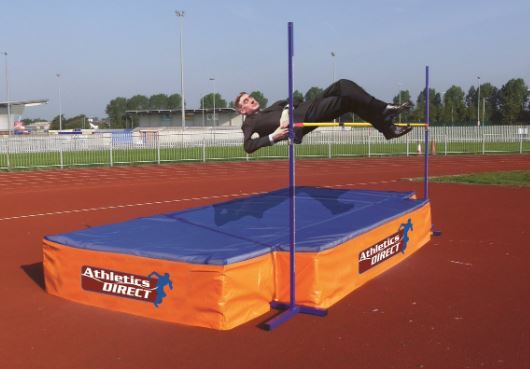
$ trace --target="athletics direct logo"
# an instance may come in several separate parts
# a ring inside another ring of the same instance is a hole
[[[85,290],[143,301],[150,302],[158,308],[166,294],[163,287],[168,286],[172,290],[173,286],[168,273],[161,275],[155,271],[146,276],[141,276],[89,266],[82,266],[81,273],[82,288]]]
[[[359,255],[359,273],[362,273],[398,254],[400,252],[404,254],[409,240],[408,232],[414,229],[410,217],[407,222],[400,225],[399,230],[395,233],[380,241],[374,245],[362,251]]]

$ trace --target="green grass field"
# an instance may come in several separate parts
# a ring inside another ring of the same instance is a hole
[[[275,145],[270,147],[263,148],[252,154],[247,156],[241,146],[205,147],[200,146],[183,148],[145,148],[102,150],[51,152],[18,153],[0,154],[0,170],[9,170],[50,167],[101,166],[166,162],[192,161],[239,160],[257,160],[287,158],[288,154],[288,145]],[[312,144],[306,143],[296,146],[297,158],[319,158],[357,156],[406,155],[416,155],[417,143],[408,144],[400,142],[396,143],[381,141],[368,144]],[[467,142],[439,143],[435,144],[437,155],[452,154],[508,153],[530,152],[530,141],[525,141],[522,146],[518,142],[495,143]]]
[[[440,177],[433,177],[429,179],[433,182],[450,183],[475,184],[488,185],[520,186],[530,186],[530,170],[523,171],[511,171],[503,172],[481,173]]]

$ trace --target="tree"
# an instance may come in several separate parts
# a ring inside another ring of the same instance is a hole
[[[467,94],[465,98],[466,112],[466,120],[472,123],[476,123],[477,121],[477,105],[478,93],[478,89],[475,88],[475,86],[471,86],[469,89]]]
[[[443,106],[442,101],[442,94],[432,89],[433,97],[431,101],[430,114],[432,118],[434,123],[438,124],[442,123]]]
[[[481,122],[485,124],[487,123],[491,124],[494,119],[500,119],[499,105],[498,96],[499,96],[498,89],[490,83],[485,83],[480,86],[481,88],[480,94],[481,98],[480,105]]]
[[[440,116],[442,110],[441,97],[440,93],[437,93],[435,89],[429,88],[429,117],[430,123],[438,123],[442,120]],[[417,100],[416,108],[413,114],[413,119],[419,122],[425,122],[425,108],[426,102],[425,89],[419,93]]]
[[[59,130],[60,128],[60,122],[59,115],[55,116],[57,117],[54,117],[50,125],[49,130]],[[65,118],[64,115],[61,115],[61,121],[64,122],[65,122]]]
[[[33,123],[47,121],[47,119],[39,118],[32,119],[28,118],[26,118],[21,120],[24,125],[28,125]]]
[[[126,100],[128,101],[127,102],[127,110],[144,110],[149,109],[149,100],[146,96],[142,95],[136,95]]]
[[[149,100],[146,96],[142,95],[135,95],[127,100],[126,106],[128,110],[145,110],[149,109]],[[138,116],[134,115],[134,116],[130,117],[131,126],[136,126],[139,124],[139,120]],[[127,128],[127,121],[124,116],[124,120],[118,125],[114,125],[113,121],[113,127],[118,128]]]
[[[127,99],[123,97],[118,97],[110,101],[110,102],[106,107],[105,111],[109,118],[112,126],[117,127],[125,127],[125,113],[127,109]]]
[[[157,95],[152,95],[149,99],[149,109],[168,109],[169,101],[168,96],[165,94],[155,94]]]
[[[212,93],[205,95],[201,100],[201,109],[213,109],[214,105],[214,94]],[[215,106],[216,109],[221,108],[226,108],[227,106],[226,99],[225,101],[219,93],[215,93]]]
[[[260,104],[260,108],[266,108],[268,103],[268,99],[265,97],[261,91],[254,91],[250,93],[250,97],[251,96]]]
[[[63,128],[66,129],[80,129],[84,128],[84,125],[86,121],[86,115],[82,114],[65,120],[63,120]]]
[[[322,89],[318,87],[312,87],[306,92],[305,97],[305,101],[307,101],[311,100],[315,98],[323,92],[323,89]]]
[[[173,94],[168,97],[168,109],[181,109],[181,106],[182,98],[180,94]]]
[[[300,104],[304,101],[304,97],[301,91],[297,90],[296,89],[293,93],[293,102],[294,106],[298,106]]]
[[[500,120],[498,93],[498,89],[490,83],[484,83],[480,85],[480,103],[478,100],[478,88],[471,86],[465,99],[465,103],[467,112],[467,120],[475,124],[479,120],[483,124],[487,122],[498,121]],[[480,120],[476,117],[480,111]]]
[[[453,85],[444,93],[443,110],[441,115],[441,119],[445,124],[449,123],[453,124],[455,122],[460,123],[466,121],[466,109],[465,102],[464,98],[465,94],[461,87]]]
[[[528,99],[528,88],[523,79],[511,79],[504,85],[502,87],[499,92],[499,96],[500,110],[503,122],[511,124],[523,119],[524,119],[524,107]]]

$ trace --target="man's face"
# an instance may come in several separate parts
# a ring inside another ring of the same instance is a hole
[[[250,115],[254,113],[259,110],[260,105],[259,104],[253,97],[247,94],[243,94],[240,99],[239,102],[239,112],[244,115]]]

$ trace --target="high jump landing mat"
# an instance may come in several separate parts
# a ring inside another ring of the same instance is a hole
[[[45,283],[48,293],[73,301],[117,311],[178,323],[224,330],[230,329],[268,312],[272,301],[289,302],[289,190],[281,190],[192,209],[90,228],[70,233],[46,236],[43,241]],[[429,202],[415,199],[413,192],[399,192],[296,187],[296,303],[321,308],[328,308],[355,289],[408,257],[428,242],[431,236],[431,211]]]

